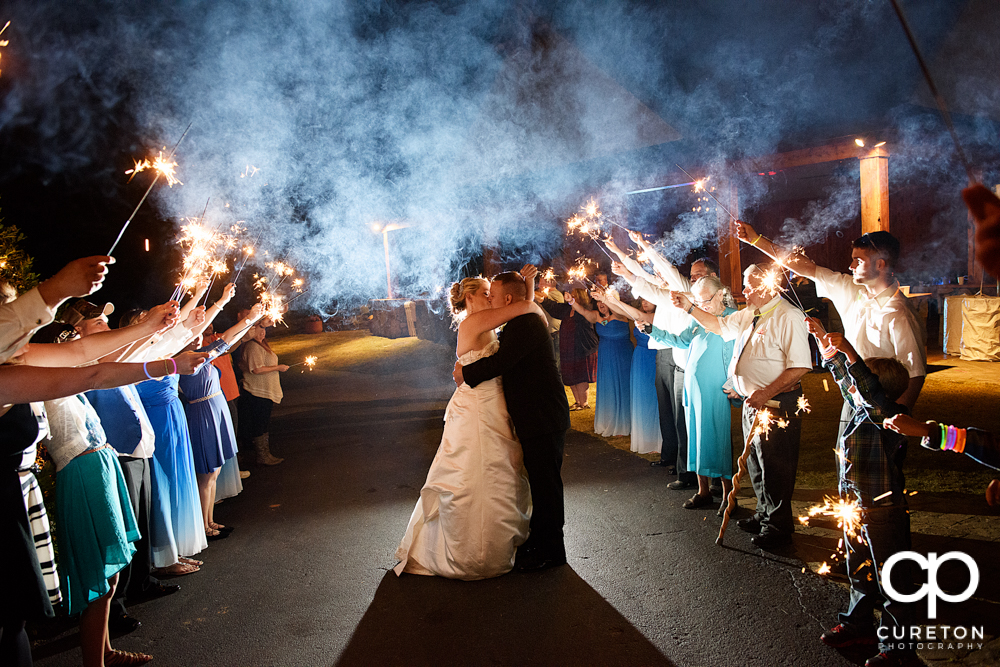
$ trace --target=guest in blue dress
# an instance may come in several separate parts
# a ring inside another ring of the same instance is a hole
[[[631,434],[631,388],[630,375],[633,352],[633,344],[630,338],[631,324],[619,315],[610,311],[606,304],[598,303],[598,312],[603,319],[594,323],[599,339],[595,418],[595,432],[603,436],[627,435]]]
[[[171,524],[179,556],[192,556],[207,547],[187,420],[178,393],[178,375],[172,375],[138,383],[136,387],[156,436],[154,455],[165,477],[153,477],[154,496],[158,495],[169,500]],[[151,527],[154,543],[163,543],[156,535],[157,525],[155,521]]]
[[[639,309],[621,301],[614,290],[595,289],[592,294],[595,300],[606,305],[610,310],[636,322],[635,336],[636,345],[632,353],[630,379],[631,415],[631,451],[642,454],[661,451],[662,443],[662,435],[659,418],[659,405],[656,393],[655,379],[656,371],[656,350],[648,347],[649,336],[646,331],[651,327],[656,305],[644,299],[639,299]]]
[[[651,336],[669,346],[688,350],[684,387],[684,403],[688,432],[688,468],[698,474],[698,492],[682,505],[688,509],[696,509],[714,504],[710,488],[711,478],[722,477],[724,493],[723,505],[731,487],[732,467],[732,455],[729,400],[723,389],[728,377],[728,368],[733,352],[734,343],[709,332],[692,319],[691,326],[676,335],[654,327]],[[725,316],[735,311],[735,303],[730,293],[714,275],[698,279],[692,288],[694,306],[716,316]]]

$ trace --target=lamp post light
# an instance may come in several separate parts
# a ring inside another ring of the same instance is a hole
[[[384,224],[375,223],[371,225],[372,230],[377,233],[381,232],[383,239],[387,285],[388,299],[394,299],[392,288],[389,254],[388,232],[404,228],[406,225],[394,222]]]

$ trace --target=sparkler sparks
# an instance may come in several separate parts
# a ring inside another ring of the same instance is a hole
[[[169,188],[176,184],[183,184],[176,176],[176,169],[178,165],[176,161],[170,161],[171,157],[164,159],[161,150],[158,155],[152,163],[149,159],[144,159],[140,161],[134,161],[134,168],[124,172],[130,175],[129,182],[137,174],[148,169],[152,169],[156,171],[158,175],[162,175],[167,181]]]
[[[808,401],[804,395],[797,398],[797,409],[795,413],[797,416],[802,412],[807,413],[811,413],[811,407]]]
[[[0,35],[4,34],[3,33],[9,26],[11,22],[7,21],[3,28],[0,28]],[[9,44],[9,40],[0,40],[0,48],[5,47]],[[2,75],[2,69],[0,69],[0,75]],[[2,58],[2,53],[0,53],[0,58]]]
[[[836,519],[838,528],[841,528],[849,539],[856,539],[859,543],[863,543],[863,538],[859,535],[859,531],[863,524],[861,510],[857,501],[825,496],[823,504],[811,507],[808,511],[808,516],[799,516],[800,523],[807,526],[810,518],[818,516],[824,516]]]

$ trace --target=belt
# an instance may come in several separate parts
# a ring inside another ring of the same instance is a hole
[[[203,402],[224,394],[221,390],[207,396],[201,398],[195,399],[189,401],[189,405],[191,405]]]
[[[106,443],[96,448],[86,450],[77,456],[82,456],[96,452],[111,447],[111,444]]]

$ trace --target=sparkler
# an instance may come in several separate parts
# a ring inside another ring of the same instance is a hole
[[[3,28],[0,28],[0,35],[4,34],[3,33],[9,26],[11,22],[7,21]],[[0,48],[5,47],[9,44],[9,40],[0,40]],[[0,75],[2,75],[2,70],[0,70]],[[0,58],[2,58],[2,54],[0,54]]]
[[[797,408],[795,414],[798,415],[802,412],[807,413],[807,414],[811,412],[811,407],[808,401],[804,395],[797,398]]]
[[[824,516],[836,519],[838,528],[843,530],[848,539],[856,539],[860,544],[864,541],[859,532],[863,524],[861,508],[857,501],[825,496],[823,504],[811,507],[808,511],[808,516],[799,516],[799,522],[807,526],[810,519],[817,516]]]
[[[773,417],[769,410],[762,408],[756,412],[749,434],[745,441],[744,449],[738,460],[738,468],[732,479],[732,487],[727,497],[727,503],[719,533],[716,541],[716,545],[722,545],[724,536],[729,523],[731,514],[736,505],[736,495],[741,487],[740,479],[747,472],[747,460],[749,456],[753,440],[757,435],[768,435]]]
[[[683,173],[694,181],[695,188],[695,192],[703,191],[713,199],[723,211],[729,215],[734,220],[738,219],[714,194],[711,190],[706,190],[704,187],[704,183],[711,177],[706,177],[702,179],[695,179],[691,174],[675,163],[675,166]]]
[[[242,264],[237,272],[233,282],[235,283],[238,279],[249,258],[255,253],[254,249],[259,241],[263,232],[263,228],[258,234],[254,242],[254,244],[243,247],[244,257]]]
[[[140,161],[134,161],[134,168],[124,172],[130,175],[129,182],[139,173],[148,169],[154,169],[157,173],[157,177],[162,176],[166,178],[170,188],[175,184],[183,184],[175,175],[177,163],[168,161],[171,158],[164,159],[161,150],[155,160],[151,163],[148,158]]]
[[[696,185],[697,181],[692,181],[690,182],[649,188],[626,192],[625,195],[631,195],[659,191],[668,189],[672,189],[694,185]]]
[[[107,254],[111,255],[128,227],[160,177],[161,171],[157,170],[156,175],[137,205],[123,226]],[[193,123],[189,124],[168,155],[166,160],[171,160],[176,152],[180,144],[186,136]]]
[[[290,368],[296,366],[305,365],[309,371],[313,370],[317,360],[316,356],[311,355],[305,357],[304,361],[291,365]],[[306,372],[304,368],[302,372]]]
[[[943,98],[938,91],[931,74],[913,34],[903,11],[897,0],[890,0],[916,58],[943,120],[955,145],[956,153],[966,172],[969,184],[973,185],[977,182],[975,178],[971,167],[960,144],[949,110]]]

